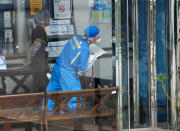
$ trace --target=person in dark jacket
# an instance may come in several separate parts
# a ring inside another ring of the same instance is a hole
[[[45,53],[45,48],[47,44],[47,37],[46,33],[45,28],[49,23],[49,14],[48,10],[44,10],[37,12],[37,13],[34,18],[34,22],[36,25],[36,26],[33,30],[31,36],[31,43],[32,43],[28,51],[27,52],[27,60],[32,68],[34,73],[33,78],[33,84],[34,88],[38,91],[41,91],[47,86],[48,80],[46,76],[46,72],[47,73],[49,69],[48,68],[48,64],[47,59],[48,59],[46,51]]]

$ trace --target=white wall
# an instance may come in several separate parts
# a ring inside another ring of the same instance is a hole
[[[89,0],[72,0],[74,1],[73,5],[74,3],[74,15],[76,27],[77,29],[77,33],[81,35],[83,35],[84,30],[89,24]]]

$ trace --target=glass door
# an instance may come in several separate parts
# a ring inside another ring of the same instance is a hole
[[[179,57],[178,56],[179,52],[178,49],[179,47],[177,43],[179,42],[176,36],[179,29],[176,30],[176,24],[178,24],[178,11],[179,1],[171,0],[120,0],[116,0],[116,7],[116,54],[118,58],[116,63],[118,71],[116,73],[118,80],[117,84],[120,86],[119,99],[119,119],[120,129],[133,129],[140,130],[140,128],[146,130],[156,130],[163,129],[176,130],[178,123],[177,115],[178,113],[178,98],[176,93],[178,93],[178,73],[177,73]]]

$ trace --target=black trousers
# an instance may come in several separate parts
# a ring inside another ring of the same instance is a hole
[[[45,91],[48,83],[48,79],[45,72],[40,72],[36,71],[33,76],[33,85],[35,92],[40,92]]]

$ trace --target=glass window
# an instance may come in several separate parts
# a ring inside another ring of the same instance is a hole
[[[14,0],[0,0],[0,102],[0,130],[19,130],[23,129],[44,130],[94,130],[92,131],[101,130],[155,130],[159,131],[160,129],[179,130],[179,32],[179,0],[116,0]]]
[[[118,107],[118,95],[119,89],[116,85],[117,81],[116,69],[118,58],[116,51],[116,42],[115,13],[115,0],[35,0],[18,0],[14,1],[0,0],[0,71],[1,83],[0,92],[1,94],[0,99],[3,103],[0,103],[0,115],[3,119],[1,128],[7,130],[11,128],[17,130],[21,128],[29,128],[45,130],[89,130],[117,130],[118,126],[118,119],[117,115]]]

